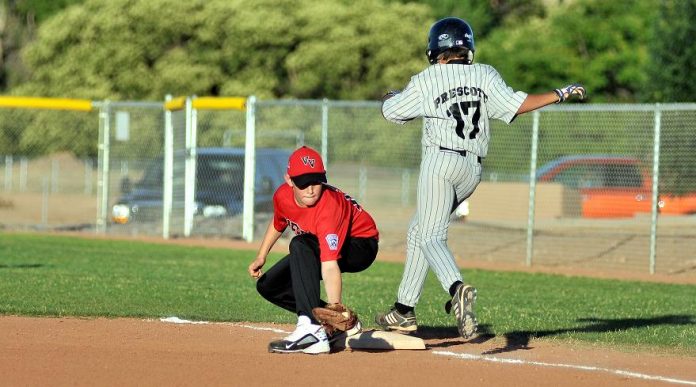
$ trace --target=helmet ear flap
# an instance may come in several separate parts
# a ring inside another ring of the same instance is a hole
[[[434,53],[433,50],[429,49],[427,50],[426,51],[426,55],[430,64],[435,64],[437,61],[437,54]]]

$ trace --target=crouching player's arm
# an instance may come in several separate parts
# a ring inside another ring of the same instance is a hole
[[[327,297],[327,303],[341,303],[342,283],[341,271],[336,260],[332,260],[330,261],[325,261],[321,262],[321,270]]]

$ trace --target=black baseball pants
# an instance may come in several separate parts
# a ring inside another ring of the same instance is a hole
[[[283,258],[258,279],[256,285],[258,292],[266,299],[272,303],[291,312],[308,316],[313,323],[317,323],[310,311],[315,307],[327,305],[325,301],[321,300],[320,295],[321,268],[319,243],[315,235],[303,234],[294,237],[290,243],[288,255]],[[342,273],[353,273],[365,270],[374,262],[378,249],[378,242],[376,238],[350,238],[345,242],[341,252],[341,257],[337,262]]]

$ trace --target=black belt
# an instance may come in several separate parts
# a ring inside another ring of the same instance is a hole
[[[466,158],[467,152],[466,150],[457,150],[446,148],[441,146],[440,145],[439,150],[444,151],[454,152]],[[479,164],[482,162],[482,158],[479,156],[477,156],[477,160]]]

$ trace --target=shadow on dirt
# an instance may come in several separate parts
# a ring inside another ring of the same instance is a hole
[[[531,339],[560,335],[573,332],[578,333],[595,333],[612,332],[658,325],[696,325],[696,316],[690,315],[667,315],[648,318],[601,319],[595,318],[582,318],[577,320],[577,322],[586,324],[583,326],[569,328],[549,330],[531,331],[517,331],[509,332],[504,334],[506,345],[502,347],[492,349],[482,354],[493,354],[532,349],[529,345]],[[496,336],[484,329],[480,329],[480,336],[490,335],[489,339]]]
[[[445,348],[468,343],[481,344],[495,337],[495,335],[490,332],[490,325],[484,324],[479,325],[478,333],[474,338],[467,340],[463,339],[460,337],[456,327],[444,327],[422,326],[418,326],[418,333],[414,335],[425,340],[442,339],[460,339],[458,340],[450,340],[438,343],[428,343],[427,348]]]

